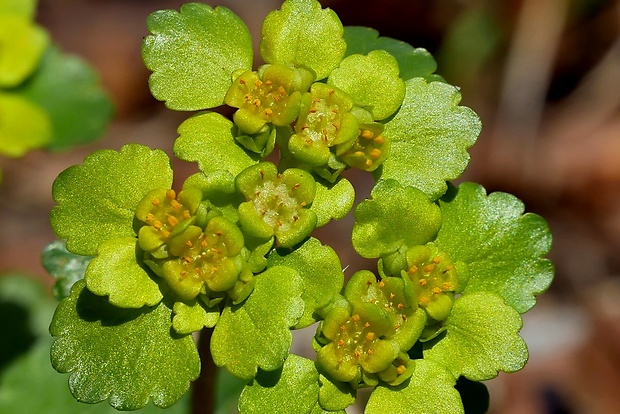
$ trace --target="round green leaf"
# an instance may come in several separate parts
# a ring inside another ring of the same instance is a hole
[[[344,277],[339,257],[331,247],[323,245],[320,241],[311,237],[298,248],[292,251],[288,249],[275,250],[269,255],[268,263],[269,267],[280,266],[285,266],[296,270],[301,278],[303,286],[302,298],[305,304],[304,314],[295,327],[299,329],[315,323],[321,317],[315,316],[315,311],[325,306],[331,302],[335,295],[339,293],[344,283]]]
[[[424,79],[415,78],[406,82],[406,94],[401,108],[391,120],[387,122],[383,133],[391,142],[390,155],[377,171],[377,178],[388,179],[395,179],[405,186],[413,186],[423,191],[435,200],[444,194],[447,188],[446,181],[455,179],[465,170],[470,158],[466,150],[475,143],[481,128],[480,120],[472,110],[466,107],[458,106],[460,95],[456,87],[440,82],[427,83]]]
[[[356,26],[348,26],[344,28],[344,35],[347,45],[346,56],[357,54],[365,55],[374,50],[385,50],[395,57],[398,62],[400,70],[400,77],[405,80],[417,77],[424,77],[429,81],[436,78],[437,75],[432,75],[437,68],[437,64],[431,54],[426,50],[422,48],[414,48],[405,42],[387,37],[379,37],[379,32],[372,28]]]
[[[222,170],[228,171],[234,176],[246,168],[255,164],[257,156],[251,157],[235,140],[232,132],[234,124],[222,115],[214,112],[205,112],[194,116],[183,122],[178,129],[179,136],[174,145],[174,153],[180,159],[192,162],[198,162],[199,167],[205,174],[211,172]]]
[[[2,122],[0,122],[0,153],[6,156],[13,157],[19,157],[31,150],[46,146],[50,142],[52,130],[49,117],[42,108],[25,99],[17,94],[0,92],[0,113],[2,117]]]
[[[167,407],[175,403],[189,388],[190,382],[198,377],[200,366],[198,354],[191,335],[179,337],[170,335],[171,309],[162,302],[154,308],[143,310],[117,308],[109,304],[104,298],[96,296],[85,289],[85,281],[78,281],[72,289],[71,295],[59,304],[50,327],[50,333],[56,338],[51,351],[52,364],[57,371],[70,374],[69,386],[75,398],[83,402],[96,403],[107,399],[114,408],[121,410],[133,410],[143,407],[151,400],[157,407]]]
[[[270,63],[293,64],[311,69],[315,72],[317,81],[326,78],[332,70],[338,66],[346,50],[346,44],[343,38],[343,27],[336,13],[329,9],[322,9],[320,4],[315,0],[287,0],[282,5],[281,9],[269,13],[263,22],[260,52],[265,62]]]
[[[45,247],[42,253],[41,261],[45,269],[50,275],[56,279],[53,289],[54,296],[59,300],[69,296],[70,290],[73,284],[77,281],[83,279],[88,265],[93,258],[92,256],[87,256],[75,255],[67,250],[65,242],[60,240],[56,240]]]
[[[369,414],[400,413],[451,413],[455,414],[464,413],[463,405],[459,393],[454,387],[456,380],[444,367],[432,361],[422,360],[415,360],[415,369],[410,379],[397,387],[378,386],[371,394],[364,413]]]
[[[388,52],[381,50],[374,50],[365,55],[356,54],[346,57],[341,63],[339,67],[333,70],[328,79],[328,83],[348,93],[353,99],[356,105],[367,109],[373,116],[374,120],[382,120],[393,114],[400,106],[405,94],[405,84],[399,76],[399,67],[395,58]]]
[[[317,217],[317,227],[321,227],[333,220],[338,220],[346,216],[353,206],[355,199],[355,190],[352,185],[347,179],[341,177],[333,183],[327,183],[322,180],[316,181],[316,195],[310,209],[316,213]]]
[[[113,106],[106,93],[102,90],[95,72],[89,67],[87,63],[78,57],[64,54],[55,47],[50,47],[43,56],[38,71],[15,91],[43,108],[50,118],[52,129],[52,140],[48,147],[55,150],[65,149],[80,144],[89,142],[101,136],[113,113]]]
[[[256,376],[258,368],[269,371],[280,368],[288,356],[292,341],[292,335],[289,328],[296,325],[303,313],[302,284],[296,270],[283,266],[275,266],[256,276],[256,282],[254,290],[247,300],[238,305],[226,306],[214,330],[211,342],[211,353],[216,366],[224,367],[233,375],[248,380]]]
[[[396,180],[379,181],[371,193],[371,198],[360,203],[354,211],[356,221],[353,228],[352,239],[353,246],[360,255],[367,258],[374,258],[397,251],[402,247],[420,245],[424,244],[434,239],[441,225],[441,214],[439,208],[422,192],[412,187],[402,187]]]
[[[187,302],[176,302],[173,307],[174,316],[172,322],[173,327],[176,332],[180,334],[187,334],[199,331],[205,327],[210,328],[215,327],[220,314],[219,306],[217,305],[209,309],[201,300],[195,299]]]
[[[37,66],[42,55],[49,42],[49,37],[46,31],[34,23],[29,18],[16,14],[0,14],[0,86],[5,88],[17,86],[33,72]]]
[[[251,37],[248,29],[241,19],[225,7],[212,8],[205,4],[195,3],[181,5],[180,12],[173,10],[159,10],[150,15],[147,20],[147,25],[152,35],[145,38],[142,49],[142,54],[145,66],[153,72],[149,80],[149,86],[154,97],[165,102],[168,108],[176,110],[197,110],[216,107],[222,104],[227,91],[233,80],[233,72],[242,69],[250,69],[253,61],[253,51]]]
[[[445,336],[440,336],[433,340],[425,343],[424,358],[438,362],[449,369],[455,378],[462,376],[474,381],[483,381],[496,377],[499,371],[514,372],[523,368],[528,358],[527,346],[522,338],[518,334],[522,326],[522,320],[518,312],[509,306],[497,295],[487,292],[477,292],[459,297],[455,302],[450,316],[444,323],[446,330]]]
[[[75,254],[95,256],[99,245],[107,240],[122,237],[132,237],[136,235],[133,227],[135,208],[146,193],[157,188],[170,188],[172,181],[172,173],[167,155],[162,150],[152,150],[146,146],[135,144],[129,144],[122,147],[120,151],[102,150],[94,152],[84,160],[84,164],[70,167],[62,172],[54,182],[52,192],[54,199],[58,204],[51,212],[51,222],[55,232],[59,237],[67,240],[67,249]]]
[[[552,237],[546,221],[541,217],[532,213],[524,213],[524,204],[511,194],[497,192],[487,195],[483,187],[474,183],[463,183],[457,189],[453,189],[440,200],[440,206],[444,222],[435,242],[440,250],[446,251],[455,261],[465,262],[468,266],[470,277],[463,294],[484,291],[492,292],[502,297],[506,303],[522,314],[532,308],[536,302],[535,296],[545,291],[552,281],[554,272],[553,264],[544,258],[551,249]]]
[[[86,270],[85,279],[89,290],[93,293],[100,296],[108,296],[108,300],[113,305],[124,308],[139,308],[143,306],[154,306],[162,300],[163,296],[157,283],[152,279],[144,268],[137,262],[137,258],[141,254],[137,246],[137,241],[135,237],[128,237],[108,240],[102,243],[98,249],[98,256],[93,259]]]

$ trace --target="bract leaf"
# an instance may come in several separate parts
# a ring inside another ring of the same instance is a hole
[[[399,66],[395,58],[389,53],[383,50],[373,50],[366,55],[356,54],[347,57],[341,62],[339,67],[333,70],[329,76],[328,83],[348,93],[353,99],[356,105],[367,109],[373,116],[374,120],[382,120],[393,114],[400,106],[405,94],[405,84],[399,76]]]
[[[446,331],[445,336],[440,336],[424,344],[424,358],[438,362],[448,368],[456,378],[463,376],[474,381],[482,381],[496,377],[499,371],[512,372],[520,370],[528,360],[527,346],[524,341],[518,334],[522,326],[522,320],[517,311],[505,304],[501,297],[489,292],[477,292],[460,296],[455,302],[451,314],[445,322]]]
[[[369,400],[364,413],[369,414],[398,413],[464,413],[463,407],[459,393],[454,387],[456,380],[444,367],[432,361],[422,360],[415,360],[415,369],[410,379],[397,387],[388,387],[381,385],[377,386],[370,396]]]
[[[30,18],[16,14],[0,14],[0,44],[2,44],[0,51],[0,87],[8,88],[17,86],[27,78],[36,68],[43,53],[49,42],[49,37],[46,31],[41,27],[30,21]]]
[[[338,220],[346,216],[353,206],[355,199],[355,191],[351,183],[342,176],[333,183],[328,183],[322,180],[316,180],[316,192],[315,197],[310,209],[316,213],[317,217],[317,227],[321,227],[333,220]]]
[[[205,174],[213,171],[222,170],[228,171],[234,176],[249,166],[256,164],[257,156],[250,156],[235,140],[232,131],[233,123],[222,115],[214,112],[205,112],[194,116],[183,122],[178,129],[179,136],[174,145],[174,153],[180,159],[192,162],[198,162],[199,167]]]
[[[416,77],[425,77],[428,81],[435,80],[437,75],[431,75],[437,69],[437,65],[431,54],[426,50],[422,48],[414,48],[410,45],[402,41],[387,37],[379,37],[379,32],[372,28],[356,26],[346,26],[344,29],[344,35],[347,45],[346,56],[357,54],[365,55],[374,50],[385,50],[395,57],[398,62],[400,70],[400,76],[404,81]]]
[[[239,402],[239,411],[245,414],[261,414],[273,411],[277,406],[277,412],[283,414],[315,414],[331,412],[323,410],[318,404],[319,384],[319,374],[313,361],[291,353],[286,360],[281,370],[271,371],[259,371],[255,379],[243,389]]]
[[[219,319],[220,311],[217,305],[209,309],[201,300],[195,299],[187,302],[176,302],[173,307],[174,316],[172,322],[173,327],[176,332],[180,334],[187,334],[198,331],[205,327],[210,328],[214,327]]]
[[[211,342],[211,352],[216,366],[224,367],[233,375],[248,380],[256,376],[258,368],[268,371],[276,370],[282,366],[288,355],[292,340],[290,328],[298,322],[303,312],[302,283],[295,270],[284,266],[275,266],[256,276],[256,282],[254,290],[247,300],[238,305],[226,306],[214,330]]]
[[[42,108],[25,99],[19,95],[14,93],[4,93],[0,92],[0,112],[2,115],[2,123],[0,123],[0,154],[11,157],[19,157],[31,150],[41,148],[47,145],[51,139],[52,129],[49,117]]]
[[[327,377],[321,374],[320,373],[319,378],[320,389],[319,390],[319,403],[323,409],[330,410],[341,410],[355,403],[356,397],[356,391],[350,384],[337,381],[336,382],[332,381]]]
[[[301,278],[303,292],[301,296],[305,303],[304,314],[294,328],[299,329],[315,323],[319,318],[314,312],[330,303],[335,295],[339,293],[344,283],[344,277],[339,257],[331,247],[324,245],[318,240],[312,237],[295,250],[285,249],[274,250],[268,257],[268,267],[285,266],[296,270]]]
[[[439,201],[444,221],[436,241],[437,246],[448,253],[455,261],[464,261],[468,266],[470,277],[463,293],[487,291],[500,295],[506,303],[522,313],[532,308],[536,302],[535,296],[546,290],[552,281],[554,271],[553,264],[543,257],[550,252],[552,239],[547,223],[542,217],[532,213],[524,213],[524,204],[511,194],[497,192],[487,195],[483,187],[474,183],[463,183],[457,189],[453,189]]]
[[[212,8],[205,4],[195,3],[181,5],[180,12],[173,10],[160,10],[153,13],[147,18],[147,26],[152,34],[144,39],[142,53],[145,66],[153,72],[149,80],[149,86],[154,97],[165,102],[167,107],[174,110],[197,110],[211,108],[221,105],[228,89],[232,83],[233,72],[242,69],[250,69],[253,61],[253,51],[251,38],[248,28],[238,16],[225,7]]]
[[[151,400],[157,407],[167,407],[175,403],[189,388],[190,382],[198,377],[200,366],[199,358],[191,335],[180,337],[170,335],[171,309],[162,302],[154,308],[146,310],[124,309],[112,306],[104,298],[96,296],[85,289],[85,281],[78,281],[72,289],[71,295],[59,304],[50,327],[50,333],[57,338],[52,347],[51,354],[52,364],[57,371],[70,373],[69,383],[72,394],[80,401],[94,403],[107,399],[114,408],[121,410],[134,410],[145,406]]]
[[[440,82],[427,83],[424,79],[414,78],[406,82],[406,94],[401,108],[391,120],[387,122],[383,133],[391,142],[390,155],[377,171],[377,178],[398,180],[403,185],[419,188],[434,199],[439,198],[447,189],[446,181],[457,178],[467,166],[470,157],[466,150],[474,144],[481,129],[480,120],[471,109],[458,105],[460,98],[458,90],[453,86]]]
[[[99,296],[108,296],[108,300],[112,305],[124,308],[140,308],[144,306],[154,306],[162,300],[163,296],[157,283],[152,279],[144,268],[137,262],[137,258],[140,253],[137,246],[137,241],[135,237],[126,237],[107,240],[98,247],[98,255],[91,262],[86,271],[85,278],[88,290]]]
[[[287,0],[282,5],[281,9],[269,13],[263,22],[260,52],[265,62],[270,63],[293,64],[306,67],[314,71],[318,80],[326,78],[332,70],[338,66],[346,50],[346,44],[343,38],[343,27],[336,13],[329,9],[322,9],[320,4],[315,0]]]
[[[97,138],[102,134],[112,115],[113,109],[112,103],[99,84],[97,76],[87,63],[78,57],[64,54],[57,47],[49,47],[41,60],[39,68],[16,92],[43,108],[50,118],[52,129],[52,140],[48,147],[55,150],[65,149],[80,144],[89,142]]]
[[[403,187],[395,180],[379,181],[371,193],[371,198],[364,201],[357,206],[354,212],[356,221],[353,228],[352,239],[353,246],[360,255],[367,258],[375,258],[395,251],[404,246],[412,246],[424,244],[433,239],[441,226],[441,214],[439,208],[421,191],[412,187]]]
[[[61,240],[56,240],[45,247],[42,253],[42,264],[48,273],[57,280],[52,290],[55,297],[59,300],[69,296],[71,287],[75,282],[84,278],[86,269],[93,257],[87,256],[75,255],[67,250],[65,242]]]
[[[59,237],[67,240],[67,249],[74,253],[87,256],[94,256],[99,245],[108,239],[136,236],[133,227],[135,209],[141,199],[150,191],[157,188],[170,188],[173,179],[168,156],[162,150],[153,150],[140,144],[129,144],[122,147],[120,151],[102,150],[94,152],[84,160],[84,164],[70,167],[62,172],[54,182],[52,192],[54,199],[58,204],[51,212],[51,222],[55,232]]]

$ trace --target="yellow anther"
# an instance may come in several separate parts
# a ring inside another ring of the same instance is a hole
[[[300,204],[301,207],[304,207],[308,204],[304,201],[302,201]]]
[[[338,346],[343,347],[345,345],[345,341],[341,339],[338,342]]]
[[[371,348],[370,347],[367,351],[368,355],[372,355],[374,354],[374,350]]]
[[[180,203],[175,199],[174,199],[170,201],[171,206],[176,210],[179,211],[181,211],[183,207],[181,203]]]
[[[352,155],[359,157],[363,157],[366,155],[361,151],[357,151]]]
[[[316,113],[317,111],[318,110],[314,107],[311,107],[309,110],[310,113]]]
[[[365,337],[367,341],[372,341],[377,338],[374,332],[368,332]]]
[[[400,375],[404,374],[406,372],[406,368],[405,366],[401,364],[398,368],[397,366],[397,373]]]
[[[341,331],[346,331],[346,327],[345,325],[341,325],[340,328]]]
[[[383,288],[385,285],[386,284],[382,281],[379,281],[378,286],[381,288]]]
[[[430,303],[430,299],[429,298],[425,296],[421,296],[419,299],[419,303],[423,305],[428,305]]]
[[[329,91],[329,95],[332,96],[335,94],[335,89],[334,91],[333,89]]]
[[[409,268],[408,273],[411,275],[417,272],[418,270],[417,266],[414,265]]]
[[[434,264],[430,264],[426,266],[423,269],[425,273],[429,273],[431,272],[435,269],[435,265]]]
[[[189,248],[193,247],[193,243],[189,240],[187,240],[185,244],[189,247],[191,247]]]
[[[263,82],[260,80],[256,80],[255,82],[255,86],[258,87],[262,86]]]
[[[393,293],[390,293],[389,297],[391,298],[389,299],[392,299],[396,296],[395,293],[391,292]]]
[[[360,316],[357,314],[356,314],[352,316],[351,319],[354,322],[358,322],[360,320]]]
[[[366,139],[372,139],[374,137],[374,133],[372,131],[368,130],[363,130],[361,134],[362,137]]]
[[[158,206],[160,203],[161,202],[157,199],[153,199],[152,202],[152,203],[154,206]]]
[[[378,159],[381,155],[381,150],[375,148],[371,150],[369,155],[374,159]]]
[[[438,294],[442,293],[442,289],[440,287],[436,287],[432,289],[432,291],[434,294]]]
[[[425,286],[427,283],[428,282],[427,279],[421,279],[420,278],[419,283],[421,286]]]
[[[368,323],[367,321],[364,325],[364,328],[368,328],[370,325],[369,321]]]
[[[176,192],[172,189],[170,189],[166,191],[166,198],[170,200],[172,200],[176,199]]]
[[[242,85],[245,85],[246,83],[244,79],[239,79],[239,83]]]
[[[217,230],[219,231],[215,231],[217,232],[215,233],[218,237],[223,235],[223,232],[221,230]]]
[[[357,350],[353,353],[353,355],[355,358],[359,358],[361,356],[361,352]]]
[[[190,212],[188,210],[184,210],[183,213],[184,220],[185,219],[189,219],[191,216]]]
[[[339,113],[339,109],[338,108],[334,108],[330,111],[333,111],[331,112],[335,114]]]
[[[281,99],[280,95],[272,95],[273,100],[276,102],[277,102]]]
[[[400,310],[402,310],[404,307],[405,306],[401,303],[398,303],[397,308]]]
[[[208,247],[208,244],[206,240],[204,238],[201,242],[201,246],[204,248]]]
[[[155,217],[154,216],[152,213],[148,213],[145,218],[145,221],[149,223],[153,221]]]
[[[246,94],[244,98],[246,102],[249,102],[253,100],[253,96],[252,95],[248,93],[249,94]]]
[[[179,224],[179,220],[174,216],[170,215],[167,216],[167,221],[170,226],[173,227]]]
[[[152,225],[154,225],[152,226],[158,230],[160,230],[163,226],[161,222],[159,221],[154,221]]]
[[[265,80],[265,85],[270,86],[272,85],[272,81],[271,80],[267,80],[266,82]]]
[[[280,95],[285,95],[286,93],[286,91],[283,86],[279,86],[277,90]]]
[[[374,138],[374,142],[379,145],[381,145],[385,143],[385,138],[381,135],[379,135]]]
[[[253,103],[256,107],[260,107],[261,103],[260,99],[255,99],[253,102]]]
[[[170,231],[166,230],[161,230],[161,233],[164,238],[166,238],[170,237],[171,233]]]
[[[368,168],[369,167],[372,165],[372,161],[369,159],[368,158],[365,162],[365,164]]]
[[[269,108],[268,108],[264,110],[264,114],[267,116],[271,116],[273,113],[273,111]]]
[[[188,263],[192,262],[192,258],[189,256],[183,256],[183,260]]]
[[[448,291],[452,290],[452,286],[451,283],[447,282],[444,282],[442,285],[442,289],[446,291]]]

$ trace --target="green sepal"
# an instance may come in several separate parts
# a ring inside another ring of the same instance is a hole
[[[212,8],[205,4],[195,3],[181,5],[180,12],[173,10],[160,10],[153,13],[147,18],[147,26],[152,35],[145,37],[142,48],[142,56],[146,67],[152,71],[149,81],[151,92],[155,98],[165,102],[167,107],[174,110],[198,110],[217,107],[222,104],[227,91],[232,83],[232,73],[240,69],[248,69],[252,67],[253,55],[252,40],[248,29],[241,19],[225,7]]]
[[[395,387],[380,385],[372,391],[364,412],[368,414],[401,413],[445,413],[464,414],[463,406],[459,393],[454,387],[456,380],[447,369],[432,361],[422,360],[415,360],[415,369],[409,380]]]
[[[376,258],[396,251],[403,246],[412,246],[425,243],[434,239],[441,225],[441,213],[438,206],[431,201],[426,194],[415,188],[403,186],[394,180],[379,181],[371,193],[371,198],[359,204],[354,211],[356,221],[353,228],[352,241],[355,250],[362,256],[368,258]]]
[[[56,47],[48,47],[40,62],[38,69],[32,76],[15,91],[43,109],[50,118],[52,134],[52,139],[47,147],[53,150],[62,150],[90,142],[100,137],[103,133],[113,115],[114,110],[112,102],[99,83],[98,74],[81,58],[63,53]]]
[[[153,150],[140,144],[129,144],[122,147],[120,152],[109,150],[99,150],[86,157],[84,164],[70,167],[62,172],[54,181],[52,192],[54,199],[58,205],[52,209],[50,220],[54,230],[59,237],[67,240],[67,249],[74,253],[87,256],[96,254],[98,246],[106,240],[122,237],[135,237],[134,227],[135,209],[142,198],[150,191],[157,188],[170,188],[172,181],[172,173],[168,156],[162,150]]]
[[[52,137],[52,128],[50,119],[47,113],[39,106],[19,95],[15,93],[6,93],[0,92],[0,112],[2,115],[2,121],[0,124],[0,154],[13,158],[20,157],[32,150],[44,147],[49,144]]]
[[[232,288],[226,291],[226,293],[232,304],[232,305],[236,305],[242,302],[247,299],[252,292],[256,283],[256,279],[253,273],[248,268],[244,268],[239,275],[235,284]]]
[[[376,179],[395,179],[405,186],[413,186],[425,192],[433,199],[439,198],[447,189],[446,181],[455,179],[465,170],[470,158],[466,150],[474,144],[481,130],[481,124],[477,115],[469,108],[458,105],[461,97],[456,87],[440,82],[427,83],[424,79],[414,78],[406,82],[406,92],[401,109],[386,123],[384,134],[391,142],[390,155],[376,172]]]
[[[374,50],[384,50],[390,53],[397,60],[400,71],[400,77],[405,81],[415,77],[422,77],[429,81],[437,79],[437,75],[432,75],[437,68],[437,64],[431,54],[426,50],[422,48],[414,48],[410,45],[402,41],[387,37],[379,37],[379,32],[372,28],[356,26],[346,26],[344,29],[344,37],[347,43],[347,50],[345,56],[349,56],[355,54],[360,54],[365,55]]]
[[[316,181],[316,194],[310,210],[315,212],[317,219],[316,227],[321,227],[327,224],[332,220],[339,220],[345,217],[349,212],[353,206],[355,201],[355,190],[351,182],[343,177],[339,177],[334,183],[326,183],[322,180]]]
[[[211,354],[216,365],[225,368],[232,374],[243,379],[255,378],[258,368],[267,371],[272,371],[281,368],[289,353],[292,342],[292,335],[289,328],[297,324],[303,313],[302,284],[296,270],[283,266],[275,266],[256,276],[256,282],[252,294],[242,304],[225,307],[214,330],[211,342]]]
[[[195,299],[185,302],[178,302],[174,303],[173,310],[172,327],[178,334],[183,335],[202,330],[204,328],[213,328],[216,324],[220,315],[220,310],[218,306],[208,308],[202,300]]]
[[[305,304],[304,313],[294,329],[300,329],[310,325],[321,319],[315,312],[329,304],[342,288],[344,283],[344,277],[340,261],[337,254],[331,247],[324,245],[318,240],[311,237],[298,248],[292,251],[284,249],[273,250],[268,259],[269,267],[284,266],[294,269],[298,272],[303,286],[302,298]]]
[[[522,320],[517,311],[505,304],[501,297],[489,292],[477,292],[460,296],[454,303],[451,314],[444,323],[446,330],[445,335],[424,343],[424,358],[438,362],[450,370],[455,378],[462,376],[474,381],[483,381],[496,377],[499,371],[514,372],[523,368],[528,358],[527,346],[522,338],[518,334],[522,326]]]
[[[206,174],[220,170],[225,170],[235,176],[244,169],[255,164],[258,158],[256,154],[250,155],[236,142],[233,132],[233,123],[219,113],[211,112],[205,112],[193,116],[182,123],[178,129],[179,136],[175,142],[173,150],[175,155],[182,160],[193,162],[197,162],[201,171]]]
[[[354,54],[347,57],[340,63],[339,67],[333,70],[328,79],[328,83],[341,89],[352,97],[356,105],[364,108],[371,112],[375,120],[382,120],[395,113],[400,106],[405,95],[405,83],[399,76],[399,67],[395,58],[389,53],[383,50],[374,50],[365,55]]]
[[[444,221],[435,243],[440,249],[449,253],[453,260],[465,262],[470,275],[463,291],[464,294],[485,291],[492,292],[501,296],[505,302],[523,314],[536,304],[535,296],[545,291],[552,281],[554,272],[553,264],[549,260],[544,258],[550,251],[552,239],[548,225],[542,217],[532,213],[524,213],[524,204],[512,195],[500,192],[488,194],[482,186],[472,183],[463,183],[457,188],[453,188],[439,201]]]
[[[145,406],[151,401],[158,407],[169,407],[188,391],[191,382],[198,377],[200,366],[199,357],[191,335],[181,336],[170,336],[170,322],[173,311],[163,302],[153,308],[139,309],[123,309],[112,306],[103,298],[90,293],[85,287],[85,281],[78,281],[71,290],[71,295],[60,303],[50,326],[50,333],[56,338],[51,350],[52,366],[61,373],[70,373],[69,384],[72,393],[77,400],[88,403],[96,403],[107,399],[116,410],[135,410]]]
[[[234,182],[235,178],[229,171],[223,170],[219,170],[207,174],[201,173],[197,173],[188,177],[183,184],[183,191],[193,187],[199,189],[202,193],[202,197],[203,203],[198,207],[196,224],[202,227],[206,226],[208,220],[214,216],[220,214],[229,220],[234,223],[238,222],[238,216],[237,207],[243,201],[243,197],[239,195],[236,191]]]
[[[163,296],[157,283],[152,279],[147,271],[138,263],[140,252],[134,237],[107,240],[98,247],[98,255],[91,261],[86,270],[85,279],[89,291],[100,296],[108,296],[108,300],[112,305],[123,308],[140,308],[144,306],[154,306],[162,300]]]
[[[313,361],[291,353],[286,360],[282,368],[274,371],[258,371],[256,378],[249,383],[243,390],[239,399],[238,409],[245,414],[261,414],[272,412],[276,406],[278,414],[317,414],[338,413],[345,414],[342,410],[332,411],[326,410],[319,405],[319,374]]]
[[[264,158],[271,154],[275,147],[277,133],[275,128],[270,125],[264,125],[260,131],[255,134],[243,135],[236,135],[235,140],[246,149],[254,153],[259,154],[261,158]]]
[[[260,45],[260,54],[266,62],[271,63],[292,64],[311,69],[316,75],[317,81],[326,78],[332,70],[338,66],[346,49],[346,44],[343,38],[343,27],[336,13],[329,9],[322,9],[320,3],[314,0],[287,0],[282,5],[280,10],[273,11],[268,14],[263,23]]]
[[[44,51],[50,41],[48,33],[44,29],[33,22],[28,18],[15,14],[10,14],[0,14],[0,44],[2,44],[2,48],[0,48],[0,87],[5,88],[15,87],[25,80],[28,76],[34,72]]]
[[[61,240],[56,240],[47,245],[42,252],[41,259],[42,264],[45,269],[56,281],[52,288],[52,292],[56,299],[60,300],[68,296],[72,285],[77,281],[83,279],[88,265],[93,258],[92,256],[87,256],[75,255],[67,250],[65,242]]]

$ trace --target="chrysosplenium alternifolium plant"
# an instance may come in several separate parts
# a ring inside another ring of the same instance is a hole
[[[362,387],[373,387],[365,412],[463,412],[463,395],[499,373],[521,370],[527,359],[527,347],[520,337],[521,317],[551,283],[553,267],[545,257],[552,241],[544,219],[524,211],[523,203],[507,193],[487,194],[481,186],[470,182],[454,187],[447,183],[462,174],[481,126],[475,112],[459,105],[459,91],[434,73],[436,63],[426,51],[383,36],[368,28],[342,26],[336,14],[313,0],[288,0],[264,19],[259,51],[265,64],[253,70],[252,40],[244,23],[227,8],[194,3],[150,14],[142,51],[153,95],[174,110],[199,111],[180,125],[173,152],[179,159],[196,162],[200,171],[173,190],[170,162],[165,153],[135,144],[91,154],[82,164],[63,171],[54,183],[52,226],[69,251],[90,261],[83,280],[76,282],[59,305],[50,329],[55,339],[51,359],[57,371],[70,373],[70,390],[79,401],[96,402],[107,399],[117,409],[137,409],[151,401],[162,408],[173,404],[199,375],[199,357],[191,333],[212,328],[211,355],[216,364],[248,382],[238,402],[241,413],[307,413],[344,412]],[[354,187],[342,174],[349,169],[363,170],[376,181],[369,198],[354,207],[353,247],[363,257],[377,259],[376,273],[366,269],[353,274],[346,283],[337,251],[312,237],[312,230],[344,217],[354,206]],[[292,330],[316,324],[315,360],[291,354]],[[224,104],[236,109],[231,120],[210,109]]]

